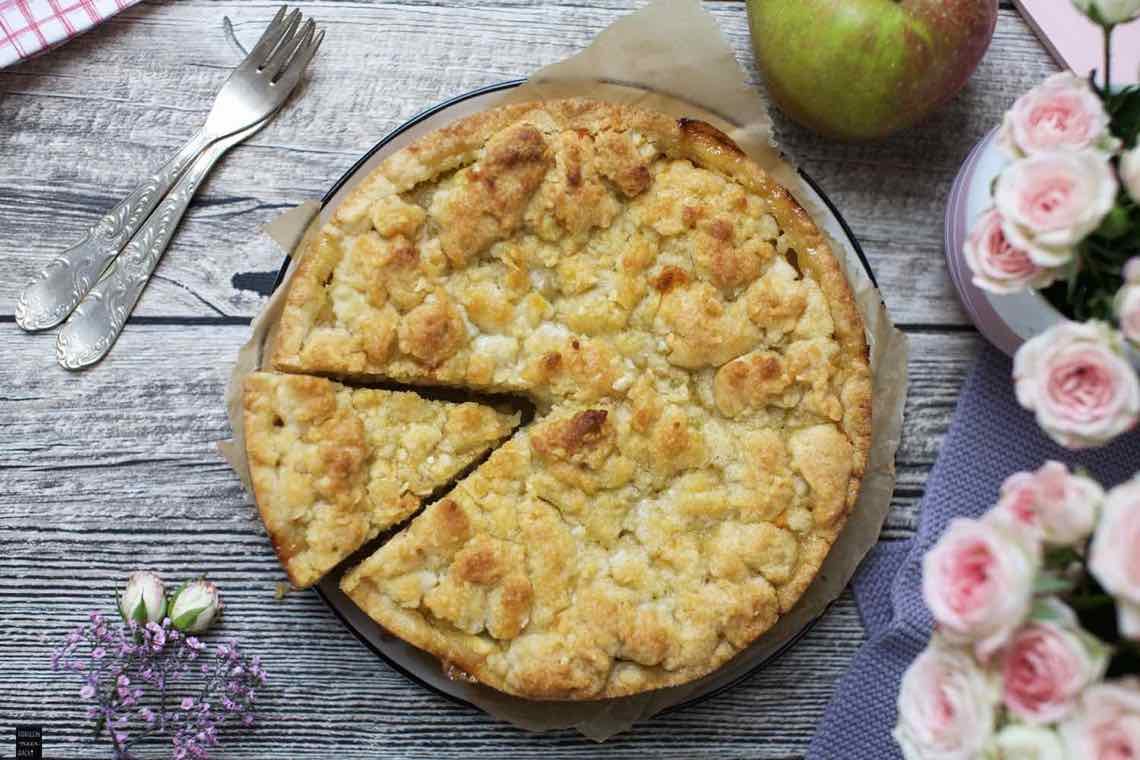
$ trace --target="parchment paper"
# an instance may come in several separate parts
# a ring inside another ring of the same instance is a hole
[[[841,594],[862,558],[877,541],[895,485],[894,457],[899,443],[907,385],[907,340],[896,330],[849,240],[819,198],[796,171],[792,159],[776,150],[765,98],[750,85],[711,16],[694,0],[658,0],[604,29],[587,49],[566,60],[538,70],[524,85],[504,92],[496,103],[583,96],[637,105],[673,115],[703,118],[724,131],[757,162],[785,185],[824,229],[850,281],[867,328],[874,377],[873,436],[866,475],[856,508],[818,575],[799,603],[759,640],[715,673],[689,684],[626,698],[591,702],[555,703],[522,700],[479,685],[462,685],[462,698],[492,715],[530,731],[572,727],[600,742],[663,710],[734,681],[776,653]],[[280,315],[292,268],[255,321],[251,340],[241,349],[225,398],[235,438],[218,446],[249,490],[248,463],[244,455],[240,395],[241,379],[262,364],[262,347]],[[319,224],[319,203],[310,201],[288,212],[264,230],[286,251],[291,253],[305,234],[314,234]],[[438,673],[422,673],[424,667],[440,668],[437,660],[429,658],[400,663],[409,671],[438,679]]]

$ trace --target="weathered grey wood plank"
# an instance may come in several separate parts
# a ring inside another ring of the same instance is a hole
[[[588,6],[564,0],[545,4],[466,1],[446,4],[336,2],[311,4],[311,11],[329,26],[329,41],[314,70],[309,90],[268,128],[229,155],[207,183],[140,304],[139,315],[250,315],[257,310],[262,294],[248,288],[266,280],[235,275],[276,270],[282,257],[272,244],[255,236],[257,227],[304,198],[317,197],[378,138],[422,108],[481,85],[514,78],[578,50],[631,4],[616,0]],[[0,226],[6,230],[4,275],[0,283],[0,313],[11,313],[11,301],[26,279],[56,251],[81,235],[89,223],[178,145],[204,116],[213,94],[238,56],[220,32],[221,15],[233,16],[240,36],[252,37],[274,3],[185,1],[142,5],[55,53],[0,73]],[[880,144],[842,145],[816,138],[776,115],[778,137],[836,201],[867,249],[895,319],[908,323],[962,323],[965,319],[950,288],[942,260],[942,221],[945,197],[958,166],[974,142],[992,126],[1017,93],[1054,67],[1016,13],[1005,11],[990,53],[967,89],[928,124]],[[720,2],[708,6],[755,81],[743,4]]]

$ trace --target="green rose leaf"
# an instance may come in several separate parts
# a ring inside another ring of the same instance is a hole
[[[1105,97],[1105,106],[1111,118],[1111,132],[1123,140],[1127,149],[1135,146],[1140,135],[1140,86],[1131,86]]]
[[[1117,240],[1125,236],[1131,230],[1131,222],[1129,213],[1122,205],[1117,204],[1108,213],[1095,233],[1106,240]]]
[[[1074,582],[1064,578],[1049,574],[1044,574],[1037,577],[1034,583],[1034,590],[1035,594],[1054,594],[1068,592],[1073,590],[1075,586]]]
[[[175,628],[182,630],[189,626],[207,609],[209,605],[205,605],[200,607],[188,610],[171,621]]]

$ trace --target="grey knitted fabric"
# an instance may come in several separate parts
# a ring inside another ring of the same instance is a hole
[[[1131,478],[1140,468],[1140,433],[1133,432],[1100,449],[1072,453],[1055,445],[1039,431],[1030,413],[1020,408],[1014,397],[1009,359],[986,345],[964,387],[953,420],[926,485],[917,535],[911,540],[879,543],[862,565],[851,583],[868,638],[839,684],[806,756],[812,760],[880,760],[902,757],[890,734],[896,722],[896,699],[903,671],[927,644],[933,623],[921,599],[921,560],[954,517],[981,515],[995,502],[1001,482],[1015,471],[1035,469],[1048,458],[1087,468],[1106,488]]]

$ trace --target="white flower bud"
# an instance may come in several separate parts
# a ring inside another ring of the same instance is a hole
[[[147,571],[138,571],[129,576],[125,587],[119,599],[120,612],[125,620],[133,620],[143,624],[150,622],[161,622],[167,607],[164,584],[155,573]]]
[[[1109,26],[1126,23],[1140,16],[1140,0],[1073,0],[1075,6],[1097,23]]]
[[[988,756],[997,760],[1065,760],[1066,755],[1060,739],[1056,732],[1046,727],[1015,724],[1002,729],[996,736]]]
[[[220,613],[223,607],[219,592],[214,583],[203,580],[196,580],[185,585],[176,593],[172,600],[169,616],[175,628],[190,633],[200,633],[205,631]]]

